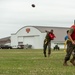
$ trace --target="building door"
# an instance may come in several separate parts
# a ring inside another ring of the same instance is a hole
[[[30,36],[28,37],[24,37],[24,45],[32,45],[33,47],[34,43],[34,36]]]

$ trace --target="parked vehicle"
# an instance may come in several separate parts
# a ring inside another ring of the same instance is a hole
[[[0,49],[12,49],[12,47],[8,45],[2,45],[1,44]]]
[[[16,45],[11,47],[14,49],[24,49],[24,45]]]

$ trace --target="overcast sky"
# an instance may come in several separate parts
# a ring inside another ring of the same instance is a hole
[[[11,36],[12,33],[16,33],[19,29],[25,26],[36,26],[34,25],[39,26],[53,26],[58,27],[56,26],[63,27],[61,26],[65,27],[69,27],[74,23],[75,15],[75,0],[0,0],[0,38],[2,38],[6,37]],[[35,4],[36,6],[34,9],[33,7],[32,9],[31,4]]]

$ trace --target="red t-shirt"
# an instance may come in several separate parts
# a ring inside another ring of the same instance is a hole
[[[74,25],[70,27],[74,29],[74,30],[72,34],[71,35],[72,39],[75,40],[75,25]]]
[[[54,40],[55,36],[53,33],[49,33],[49,36],[51,40]]]

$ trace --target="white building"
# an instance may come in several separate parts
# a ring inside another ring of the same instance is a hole
[[[17,33],[11,34],[11,46],[16,47],[19,45],[24,45],[24,46],[28,45],[32,45],[32,48],[35,49],[42,49],[43,47],[43,42],[46,34],[45,31],[46,30],[50,31],[52,28],[54,31],[54,35],[55,33],[56,37],[52,42],[51,48],[52,46],[52,48],[56,45],[54,44],[58,44],[62,49],[63,47],[64,39],[65,35],[67,35],[66,31],[70,28],[58,27],[54,27],[40,26],[25,26],[23,27],[16,32]]]

